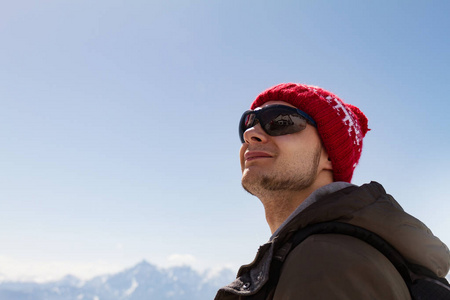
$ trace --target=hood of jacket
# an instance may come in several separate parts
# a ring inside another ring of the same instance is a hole
[[[278,255],[281,248],[295,232],[311,224],[331,221],[335,221],[347,223],[362,227],[375,233],[384,239],[400,252],[405,259],[411,263],[426,267],[440,277],[444,277],[448,273],[450,266],[450,255],[448,247],[438,239],[425,224],[405,212],[392,196],[386,193],[384,189],[379,183],[371,182],[360,187],[352,186],[324,196],[303,210],[288,223],[267,243],[261,246],[253,262],[240,268],[237,278],[234,282],[218,291],[220,292],[244,295],[254,294],[267,282],[271,260],[274,255]]]

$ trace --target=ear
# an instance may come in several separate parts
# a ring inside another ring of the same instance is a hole
[[[333,168],[331,160],[325,148],[322,145],[322,150],[320,164],[323,170],[333,171]]]

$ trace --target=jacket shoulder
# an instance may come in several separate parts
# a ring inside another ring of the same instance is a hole
[[[312,235],[290,252],[283,266],[273,300],[304,299],[361,299],[410,300],[409,291],[401,276],[387,258],[377,250],[363,241],[353,237],[336,234],[322,234],[318,235]]]

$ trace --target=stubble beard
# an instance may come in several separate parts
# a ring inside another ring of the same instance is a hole
[[[248,180],[243,178],[242,183],[243,188],[249,193],[258,197],[267,192],[282,191],[301,191],[310,187],[316,181],[318,167],[321,155],[321,149],[319,146],[312,154],[312,158],[309,163],[305,163],[302,167],[304,171],[300,173],[296,172],[293,174],[283,173],[279,174],[263,175]]]

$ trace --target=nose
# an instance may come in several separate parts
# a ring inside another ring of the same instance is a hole
[[[256,126],[250,128],[245,131],[243,135],[245,142],[249,144],[254,143],[263,143],[267,142],[268,138],[267,135],[259,124],[254,125]]]

